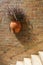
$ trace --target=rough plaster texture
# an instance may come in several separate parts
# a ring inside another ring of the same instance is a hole
[[[31,54],[35,53],[40,50],[43,50],[43,0],[0,0],[0,65],[12,65],[10,64],[15,65],[16,61],[19,60],[23,60],[24,57],[30,57]],[[18,8],[23,9],[23,10],[26,15],[27,24],[24,23],[23,26],[23,31],[19,34],[18,35],[18,36],[12,33],[9,29],[10,20],[8,16],[8,8],[15,8],[13,7]]]

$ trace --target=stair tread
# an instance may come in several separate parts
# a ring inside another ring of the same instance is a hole
[[[24,58],[24,61],[18,61],[17,60],[16,65],[42,65],[43,63],[43,51],[39,51],[39,53],[38,51],[39,55],[31,55],[31,58]]]
[[[39,55],[42,62],[43,62],[43,51],[39,51]]]
[[[24,65],[33,65],[31,63],[31,59],[29,58],[24,58]]]
[[[16,65],[24,65],[23,62],[24,61],[18,61],[17,60]]]
[[[32,65],[42,65],[41,61],[38,55],[31,55],[32,63]]]

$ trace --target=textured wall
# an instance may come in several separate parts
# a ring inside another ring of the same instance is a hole
[[[17,59],[22,60],[23,58],[24,57],[26,56],[26,57],[31,54],[34,53],[36,53],[36,51],[41,50],[43,50],[43,0],[0,0],[0,65],[10,65],[12,62],[14,64],[16,60],[19,60]],[[14,7],[17,8],[23,9],[24,12],[26,16],[26,22],[25,24],[25,20],[23,24],[23,29],[20,34],[17,35],[12,33],[9,29],[9,25],[11,20],[10,19],[8,16],[8,8],[9,8],[13,9]]]

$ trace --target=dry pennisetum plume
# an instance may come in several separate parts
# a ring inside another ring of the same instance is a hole
[[[9,11],[9,15],[11,19],[10,26],[10,30],[14,32],[15,33],[19,33],[22,29],[22,24],[24,20],[24,14],[22,10],[15,8],[17,9],[13,8],[15,9]]]

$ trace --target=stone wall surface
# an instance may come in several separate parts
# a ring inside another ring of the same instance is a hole
[[[43,0],[0,0],[0,65],[12,65],[10,64],[15,65],[16,61],[19,60],[23,60],[24,57],[30,57],[30,55],[36,53],[36,55],[39,50],[43,50]],[[23,26],[23,29],[20,34],[16,35],[16,34],[11,32],[9,29],[9,25],[11,20],[10,19],[8,16],[8,8],[13,9],[14,8],[18,8],[23,10],[26,16],[26,24],[24,20]]]

